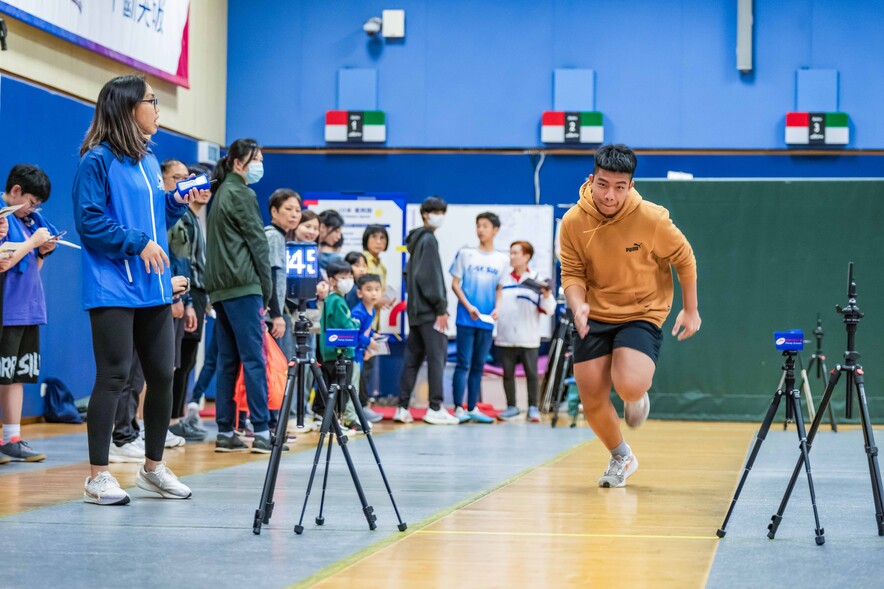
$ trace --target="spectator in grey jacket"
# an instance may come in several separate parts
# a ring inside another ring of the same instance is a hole
[[[443,396],[443,372],[447,357],[448,338],[446,334],[448,324],[447,299],[442,267],[434,231],[442,225],[448,205],[441,197],[430,196],[423,203],[420,210],[424,225],[411,231],[406,239],[407,249],[410,255],[406,270],[407,312],[409,323],[409,335],[406,342],[405,356],[399,386],[399,406],[394,417],[395,421],[406,423],[414,421],[408,409],[418,370],[425,359],[428,365],[428,377],[430,406],[424,418],[425,422],[436,425],[455,425],[461,422],[442,406]]]

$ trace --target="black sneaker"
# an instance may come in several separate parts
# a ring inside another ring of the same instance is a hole
[[[198,431],[185,421],[169,426],[169,430],[176,435],[182,437],[187,441],[203,441],[206,436],[206,432],[202,432]]]
[[[0,445],[0,453],[7,456],[12,460],[28,462],[35,462],[44,460],[47,455],[35,451],[31,449],[27,442],[23,440]]]
[[[251,448],[251,453],[269,454],[272,450],[272,444],[271,439],[256,435]],[[283,443],[282,449],[283,453],[289,451],[289,447]]]
[[[249,447],[237,435],[229,436],[218,434],[216,440],[215,452],[235,452],[248,451]]]

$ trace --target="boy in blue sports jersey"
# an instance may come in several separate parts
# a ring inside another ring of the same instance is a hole
[[[480,411],[476,406],[480,398],[483,368],[491,347],[494,324],[498,317],[501,294],[500,282],[509,264],[508,256],[494,249],[494,239],[500,229],[500,221],[497,215],[491,212],[483,212],[476,217],[476,231],[479,242],[479,247],[464,247],[458,252],[450,269],[453,290],[458,299],[456,324],[457,362],[453,378],[453,397],[456,417],[462,422],[472,420],[481,423],[493,423],[494,419]],[[468,411],[464,410],[462,405],[465,386],[468,391]]]

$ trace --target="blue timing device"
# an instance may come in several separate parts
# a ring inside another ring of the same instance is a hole
[[[345,348],[353,348],[357,347],[359,335],[359,329],[327,329],[325,332],[325,342],[328,347]]]
[[[802,330],[788,330],[790,331],[778,332],[774,332],[774,338],[776,350],[781,351],[802,351],[804,348],[804,338]]]
[[[321,280],[319,262],[318,245],[314,242],[286,242],[286,298],[295,301],[308,301],[316,298],[316,286]]]

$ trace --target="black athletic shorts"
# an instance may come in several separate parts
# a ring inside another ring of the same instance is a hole
[[[652,323],[645,321],[634,321],[617,324],[612,324],[589,320],[590,331],[583,340],[575,333],[573,339],[574,363],[586,361],[612,354],[615,348],[625,347],[637,350],[647,355],[656,363],[658,359],[662,340],[662,330]]]
[[[39,326],[34,325],[26,326],[4,326],[0,338],[0,384],[5,385],[20,383],[34,384],[38,382],[40,370],[39,335]]]

